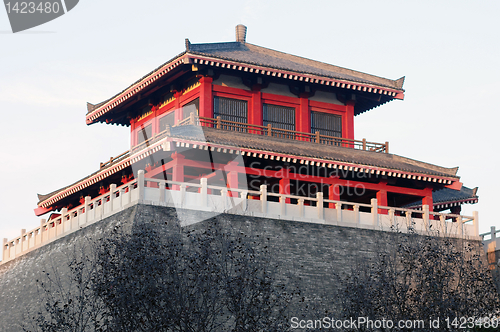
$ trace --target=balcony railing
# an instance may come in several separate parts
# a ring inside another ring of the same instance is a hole
[[[110,159],[106,162],[100,162],[100,169],[104,168],[114,163],[122,160],[130,156],[130,152],[129,150],[115,157],[110,157]]]
[[[376,152],[389,153],[389,142],[382,143],[370,142],[365,139],[359,140],[323,135],[318,132],[312,133],[301,132],[273,127],[269,124],[265,126],[230,121],[221,119],[219,115],[217,118],[201,117],[197,116],[192,112],[189,116],[178,122],[172,127],[177,127],[185,125],[199,125],[222,130],[240,132],[294,140],[311,142],[319,144],[343,147]],[[138,145],[132,148],[132,152],[138,151],[153,143],[167,135],[171,135],[171,128],[167,125],[166,129]]]
[[[191,210],[233,214],[312,223],[388,231],[415,232],[419,234],[435,236],[480,239],[478,231],[478,215],[475,211],[472,216],[467,216],[430,212],[428,206],[424,205],[423,210],[416,210],[378,205],[377,199],[372,199],[370,204],[365,204],[325,199],[322,192],[318,192],[315,197],[291,195],[267,192],[267,185],[261,185],[259,191],[208,185],[207,178],[201,178],[200,183],[186,182],[178,182],[148,178],[144,178],[144,171],[140,170],[137,178],[121,186],[111,183],[109,192],[94,198],[86,197],[83,204],[70,210],[62,209],[58,217],[48,221],[42,219],[40,226],[30,231],[22,230],[20,236],[12,240],[3,239],[2,264],[37,248],[110,216],[138,203],[159,206],[165,206]]]
[[[217,118],[199,117],[193,115],[179,122],[177,126],[189,124],[194,124],[199,123],[200,125],[223,130],[249,133],[253,134],[311,142],[319,144],[337,146],[377,152],[383,152],[388,153],[389,142],[382,143],[370,142],[365,139],[359,140],[323,135],[317,131],[314,133],[309,133],[272,127],[272,125],[263,126],[224,120],[219,115]]]

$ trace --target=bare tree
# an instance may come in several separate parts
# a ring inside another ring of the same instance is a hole
[[[95,260],[96,248],[90,244],[81,246],[75,245],[62,268],[57,268],[58,263],[54,262],[43,270],[38,281],[38,296],[41,306],[38,311],[26,313],[27,319],[23,321],[23,331],[35,331],[52,332],[61,331],[82,332],[93,331],[97,332],[106,331],[107,309],[102,301],[94,295],[93,289],[98,271],[98,265]]]
[[[343,317],[368,317],[373,320],[389,319],[394,322],[423,320],[428,324],[430,319],[441,319],[440,330],[446,330],[449,326],[442,321],[447,318],[452,320],[456,317],[490,317],[498,312],[499,307],[498,294],[492,282],[490,272],[484,262],[484,253],[480,243],[461,239],[423,236],[414,233],[406,234],[395,232],[392,238],[400,240],[398,244],[380,245],[381,251],[374,259],[357,262],[349,275],[343,277],[341,291]],[[356,327],[361,331],[374,330],[365,325]],[[414,331],[415,327],[408,329],[398,329],[403,330]],[[396,327],[386,330],[398,330]],[[423,330],[430,330],[428,325]]]
[[[69,262],[65,272],[55,270],[39,280],[43,306],[24,329],[28,331],[180,331],[195,331],[199,332],[226,331],[283,331],[287,330],[285,311],[294,294],[276,276],[276,263],[272,265],[267,245],[260,238],[232,228],[229,222],[215,219],[200,227],[187,230],[179,227],[151,222],[143,224],[137,231],[125,232],[118,226],[105,238],[94,241],[93,249],[84,255],[74,255]]]

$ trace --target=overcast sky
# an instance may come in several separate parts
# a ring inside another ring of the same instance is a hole
[[[310,1],[176,1],[82,0],[73,10],[58,19],[22,33],[12,34],[6,12],[0,8],[0,111],[3,128],[0,132],[1,147],[0,180],[0,238],[15,238],[22,228],[31,229],[40,224],[34,213],[38,193],[48,193],[72,183],[97,170],[100,163],[129,149],[129,128],[100,124],[85,126],[86,102],[96,103],[109,98],[161,64],[183,51],[185,37],[193,43],[234,41],[234,27],[240,23],[248,26],[247,41],[257,45],[392,79],[405,76],[405,101],[395,101],[355,117],[355,137],[377,142],[389,141],[391,153],[447,167],[459,166],[461,181],[468,187],[479,187],[480,204],[466,206],[462,214],[471,215],[473,210],[479,210],[481,233],[500,223],[496,210],[500,179],[495,173],[499,159],[498,136],[498,118],[499,62],[500,2],[496,1]]]

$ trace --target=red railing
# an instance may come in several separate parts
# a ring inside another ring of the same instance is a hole
[[[318,132],[312,133],[301,132],[273,127],[269,123],[267,126],[263,126],[245,123],[223,120],[219,117],[215,118],[201,117],[195,117],[191,116],[176,124],[181,125],[200,123],[200,125],[214,128],[222,130],[242,132],[260,135],[289,139],[312,142],[320,144],[345,147],[371,151],[388,153],[388,142],[383,143],[369,142],[365,139],[361,140],[356,140],[332,136],[322,135]]]
[[[370,142],[365,139],[359,140],[323,135],[318,132],[312,133],[302,132],[272,127],[271,125],[263,126],[226,120],[219,118],[199,117],[192,113],[188,117],[176,123],[173,127],[188,125],[199,125],[213,128],[221,130],[241,132],[259,135],[288,139],[311,142],[319,144],[343,147],[352,148],[369,151],[388,153],[389,149],[389,142],[382,143]],[[160,133],[158,133],[144,142],[132,148],[132,152],[138,151],[160,139],[166,135],[171,135],[171,128],[167,125],[166,129]]]

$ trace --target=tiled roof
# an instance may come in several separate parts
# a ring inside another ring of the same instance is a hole
[[[130,157],[127,155],[122,154],[122,157],[116,159],[111,162],[104,165],[98,170],[94,172],[89,175],[84,177],[70,185],[59,189],[47,194],[37,194],[39,201],[37,204],[40,206],[40,204],[52,198],[61,193],[64,194],[63,192],[78,186],[82,186],[82,187],[90,185],[96,182],[88,183],[91,179],[97,176],[105,178],[111,175],[124,168],[123,163],[125,160],[126,166],[130,165],[129,161]]]
[[[472,199],[478,198],[477,194],[477,187],[472,189],[462,186],[461,190],[455,190],[447,188],[440,190],[435,192],[433,196],[433,200],[435,203],[439,203],[457,201]]]
[[[388,169],[439,176],[459,179],[456,175],[458,168],[447,168],[391,154],[376,152],[366,151],[355,149],[280,138],[231,131],[219,130],[202,126],[206,142],[242,148],[246,148],[312,158],[322,159],[358,165],[380,167]],[[190,138],[193,132],[197,132],[196,127],[189,126],[181,126],[172,128],[171,133],[173,136]]]
[[[458,168],[446,168],[403,157],[397,155],[378,152],[374,152],[294,140],[231,131],[219,130],[203,126],[201,134],[198,126],[187,125],[171,128],[171,135],[175,138],[182,138],[203,143],[210,143],[228,147],[243,148],[279,154],[298,156],[306,158],[314,158],[364,167],[381,168],[387,170],[395,170],[414,174],[441,177],[455,180],[459,179],[456,175]],[[69,186],[65,187],[46,195],[38,195],[39,204],[53,197],[61,192],[86,182],[97,174],[106,173],[128,157],[123,157],[114,162]]]
[[[232,42],[224,43],[189,44],[187,52],[191,54],[205,55],[233,61],[292,71],[300,73],[304,73],[368,84],[372,84],[402,90],[404,79],[392,80],[340,67],[309,59],[277,51],[248,43]]]
[[[448,206],[459,205],[465,203],[477,203],[479,198],[477,194],[478,187],[472,189],[464,186],[460,190],[456,190],[448,188],[444,188],[440,190],[433,192],[433,206],[441,206],[450,205]],[[408,205],[405,207],[411,208],[422,207],[422,201],[418,201]]]
[[[393,80],[380,77],[277,51],[247,43],[235,42],[198,44],[192,44],[186,41],[186,50],[149,73],[119,93],[103,102],[96,104],[87,103],[87,125],[99,121],[103,121],[102,117],[134,96],[139,93],[147,93],[158,79],[164,79],[176,68],[184,68],[191,63],[199,61],[214,65],[213,61],[230,62],[241,70],[241,66],[247,66],[244,72],[256,65],[256,71],[267,71],[267,75],[277,76],[283,78],[288,76],[298,80],[328,86],[334,86],[363,92],[374,93],[368,98],[359,98],[355,105],[355,115],[359,114],[385,103],[393,99],[403,99],[404,92],[403,88],[404,78]],[[221,63],[222,67],[229,68],[229,64]],[[124,121],[122,125],[128,125]],[[215,64],[217,68],[220,63]]]

